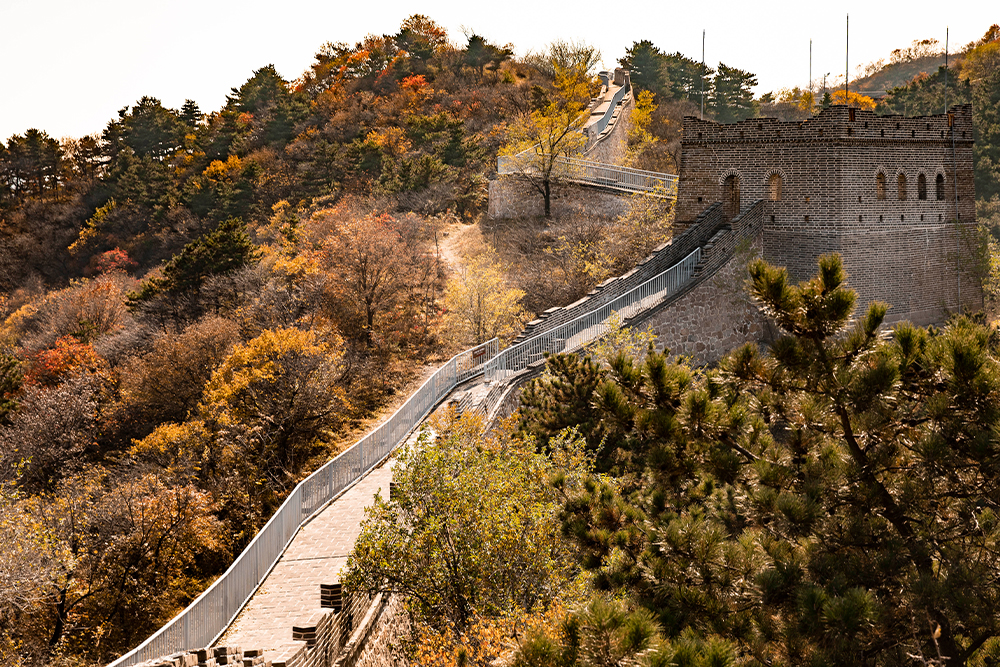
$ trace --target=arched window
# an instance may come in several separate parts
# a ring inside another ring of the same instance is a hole
[[[724,210],[725,216],[729,219],[735,218],[740,212],[740,178],[736,175],[730,175],[725,179],[723,187],[723,194]]]
[[[938,174],[936,178],[936,199],[940,201],[944,200],[945,196],[945,192],[944,187],[945,183],[943,174]]]
[[[782,189],[783,183],[781,175],[777,173],[774,173],[769,176],[768,181],[769,199],[772,201],[780,201],[782,197]]]
[[[907,189],[906,178],[904,174],[899,174],[897,178],[898,190],[898,199],[901,201],[906,200],[907,196],[906,187]]]
[[[927,188],[926,177],[922,172],[918,176],[918,200],[927,200]]]
[[[876,200],[886,200],[886,178],[883,173],[879,172],[876,177]]]

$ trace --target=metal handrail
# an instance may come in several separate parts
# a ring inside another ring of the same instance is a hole
[[[108,667],[124,667],[181,651],[209,646],[226,630],[276,563],[300,527],[327,504],[394,450],[439,402],[457,385],[482,373],[487,360],[496,356],[500,342],[495,339],[460,353],[441,366],[391,417],[353,445],[298,484],[275,513],[228,569],[190,605],[140,645],[112,663]]]
[[[694,250],[678,263],[626,293],[566,323],[505,349],[484,365],[485,379],[489,382],[499,382],[525,369],[530,364],[543,358],[546,353],[559,353],[573,351],[603,336],[608,331],[608,321],[614,313],[624,321],[659,303],[674,293],[690,279],[701,257],[701,247]]]
[[[550,174],[554,178],[598,186],[633,193],[641,192],[676,200],[678,177],[674,175],[613,165],[573,157],[555,156]],[[537,147],[532,147],[515,155],[498,157],[498,174],[531,174],[538,171],[534,161]]]

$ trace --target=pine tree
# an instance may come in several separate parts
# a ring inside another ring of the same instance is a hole
[[[195,294],[207,277],[228,274],[256,262],[260,256],[260,252],[250,239],[243,221],[238,218],[231,218],[222,222],[215,230],[200,237],[184,246],[182,250],[165,263],[162,271],[163,277],[154,277],[144,282],[138,292],[131,295],[129,300],[132,307],[151,301],[162,295],[174,297]]]
[[[888,333],[882,326],[889,306],[875,302],[854,322],[855,293],[846,288],[842,261],[836,255],[820,258],[818,276],[798,285],[789,284],[786,272],[759,261],[750,266],[751,293],[785,333],[766,353],[751,344],[733,353],[715,369],[698,376],[653,354],[637,369],[617,360],[612,374],[592,393],[596,422],[618,451],[612,476],[596,476],[564,503],[564,531],[575,540],[596,586],[652,611],[668,641],[693,634],[706,642],[717,636],[737,644],[741,658],[756,664],[904,665],[920,659],[926,664],[990,664],[1000,653],[1000,593],[994,583],[1000,575],[1000,345],[991,330],[967,318],[957,318],[942,329],[922,329],[903,322]]]

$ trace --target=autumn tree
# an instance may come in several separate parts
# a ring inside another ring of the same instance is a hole
[[[213,374],[205,388],[203,413],[219,428],[221,436],[231,442],[258,441],[253,449],[259,457],[257,464],[273,459],[275,469],[295,474],[313,452],[318,440],[335,421],[338,412],[342,410],[346,397],[337,389],[340,355],[336,338],[324,343],[314,333],[291,329],[267,331],[245,344],[238,345]]]
[[[97,379],[86,374],[78,374],[51,388],[36,386],[28,388],[18,400],[18,409],[9,418],[9,425],[0,426],[0,438],[6,444],[0,455],[0,480],[11,481],[15,480],[31,492],[52,490],[62,477],[79,469],[95,454],[99,426],[98,415],[100,383]]]
[[[589,104],[593,83],[586,70],[579,66],[569,69],[556,65],[553,89],[543,93],[535,110],[520,116],[509,130],[509,141],[501,150],[504,159],[508,160],[519,175],[526,179],[543,197],[545,218],[551,218],[551,185],[559,176],[558,166],[560,158],[578,152],[586,143],[586,138],[581,131],[588,118],[585,112]]]
[[[334,224],[331,236],[323,242],[322,264],[332,275],[329,298],[345,332],[361,339],[366,347],[375,347],[383,333],[393,326],[396,308],[404,304],[411,288],[421,281],[436,278],[425,271],[429,264],[416,239],[407,240],[403,235],[403,227],[398,220],[386,214],[365,213],[345,207],[326,214]]]
[[[38,613],[25,615],[14,631],[31,649],[47,657],[69,650],[94,661],[105,662],[152,632],[191,599],[190,577],[197,574],[197,561],[220,547],[208,495],[188,485],[169,486],[152,474],[115,476],[103,469],[92,469],[65,479],[53,493],[24,499],[19,508],[44,536],[36,555],[45,576],[34,581]]]
[[[118,367],[119,387],[119,402],[115,409],[118,414],[118,426],[137,438],[142,438],[163,422],[183,422],[196,408],[211,374],[228,355],[232,348],[239,340],[239,329],[235,322],[210,315],[190,325],[179,333],[163,333],[153,341],[151,350],[140,356],[130,358]]]
[[[51,542],[51,536],[40,522],[29,511],[30,505],[25,502],[26,495],[9,479],[0,482],[0,541],[4,546],[4,554],[0,561],[0,658],[19,664],[31,660],[44,652],[44,646],[40,641],[36,645],[25,630],[26,621],[43,611],[46,599],[45,588],[56,576],[55,569],[59,560],[43,556]]]
[[[5,424],[9,414],[15,411],[18,405],[17,395],[23,384],[23,365],[20,359],[15,355],[5,351],[0,351],[0,425]]]
[[[508,287],[502,268],[495,257],[481,255],[466,262],[448,284],[445,293],[446,312],[444,326],[454,340],[467,344],[479,344],[497,337],[509,342],[531,317],[520,304],[525,294],[522,290]]]
[[[34,305],[33,313],[21,322],[20,333],[22,349],[28,353],[52,347],[59,338],[71,336],[80,343],[92,343],[104,336],[120,331],[132,322],[126,306],[127,295],[137,282],[120,271],[109,271],[93,279],[83,279],[66,288],[51,291]]]
[[[532,442],[514,438],[508,429],[485,435],[480,419],[451,413],[433,422],[436,435],[432,440],[426,431],[417,446],[404,448],[394,474],[394,488],[391,497],[377,496],[362,525],[362,531],[350,555],[344,581],[345,589],[361,591],[387,590],[401,594],[419,622],[439,630],[450,629],[460,637],[468,631],[477,618],[494,618],[545,607],[574,576],[575,565],[559,533],[555,490],[547,483],[550,475],[559,474],[570,487],[586,468],[586,460],[572,435],[553,443],[554,460],[536,453]]]
[[[876,107],[876,103],[872,98],[857,92],[849,90],[845,92],[842,88],[832,92],[831,99],[832,104],[837,104],[841,105],[845,104],[845,94],[847,97],[847,106],[858,108],[865,110],[874,111]]]
[[[201,480],[202,484],[219,492],[223,514],[240,542],[245,544],[278,505],[309,461],[324,450],[324,444],[349,404],[340,383],[342,372],[342,350],[335,336],[325,341],[312,332],[288,328],[265,331],[247,343],[236,345],[209,377],[198,406],[184,424],[164,423],[132,448],[133,455]]]

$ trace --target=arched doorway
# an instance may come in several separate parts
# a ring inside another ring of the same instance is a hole
[[[728,219],[732,219],[739,215],[740,211],[740,178],[736,175],[730,175],[724,180],[723,187],[723,196],[724,214]]]

